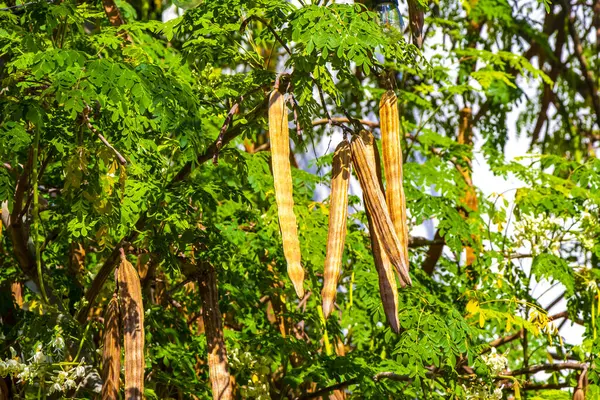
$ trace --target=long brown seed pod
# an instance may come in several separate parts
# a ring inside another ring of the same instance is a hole
[[[380,239],[375,229],[371,214],[367,208],[366,212],[367,216],[374,261],[378,275],[379,289],[382,302],[387,319],[393,331],[399,334],[398,303],[398,292],[396,279],[394,273],[394,269],[387,255],[382,247]],[[359,133],[366,147],[368,161],[376,172],[376,174],[380,188],[383,190],[383,184],[381,176],[381,167],[378,150],[375,144],[375,139],[370,132],[364,130]]]
[[[573,400],[585,400],[585,395],[583,390],[579,388],[578,387],[575,391],[573,396]]]
[[[287,271],[299,298],[304,298],[303,282],[304,278],[304,271],[301,265],[301,257],[296,218],[293,209],[293,189],[290,164],[289,131],[284,96],[277,89],[270,94],[268,115],[269,123],[269,134],[271,149],[273,174],[274,178],[275,196],[277,204],[280,229],[282,237],[284,255],[287,263]]]
[[[377,178],[376,172],[368,161],[367,150],[364,142],[360,136],[356,136],[352,139],[351,146],[353,164],[364,194],[366,210],[371,214],[375,231],[381,241],[382,246],[399,275],[404,284],[411,286],[412,282],[408,273],[408,266],[405,264],[401,255],[401,244],[396,234],[386,205],[385,198]]]
[[[402,247],[402,254],[403,260],[407,267],[409,266],[408,245],[409,241],[407,220],[406,205],[403,184],[403,160],[402,155],[399,113],[398,109],[397,98],[393,91],[387,91],[382,97],[380,103],[380,125],[385,178],[386,178],[386,202],[395,231]]]
[[[119,325],[120,318],[119,313],[119,304],[116,292],[109,302],[106,309],[104,319],[104,327],[105,329],[103,339],[104,344],[103,353],[103,359],[102,374],[103,384],[101,396],[102,400],[117,400],[119,397],[119,386],[121,363],[121,347]]]
[[[124,363],[125,369],[125,400],[140,400],[143,398],[144,386],[144,369],[145,365],[144,354],[144,312],[140,280],[137,272],[130,262],[126,259],[123,252],[121,254],[121,262],[118,268],[119,297],[121,302],[121,313],[123,324],[125,359]]]
[[[209,263],[204,266],[204,272],[199,279],[199,289],[202,306],[202,318],[204,323],[207,342],[209,373],[213,395],[213,399],[218,400],[229,400],[233,398],[232,389],[232,382],[228,368],[228,364],[227,353],[223,334],[222,315],[219,308],[218,301],[218,292],[216,276],[216,272],[213,266]]]
[[[334,154],[332,168],[332,177],[330,203],[328,238],[327,249],[324,267],[324,285],[322,290],[323,312],[325,320],[329,316],[333,309],[335,298],[337,291],[337,285],[341,270],[343,253],[346,234],[346,228],[348,201],[348,192],[351,164],[351,155],[349,143],[344,139],[336,148]]]

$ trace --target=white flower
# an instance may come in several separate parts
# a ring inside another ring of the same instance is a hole
[[[485,363],[490,369],[493,375],[498,375],[502,373],[506,369],[508,362],[507,358],[502,354],[498,354],[495,348],[492,348],[489,355],[482,356],[482,358]]]
[[[67,379],[64,384],[65,391],[66,390],[71,389],[76,387],[76,385],[75,381],[71,379]]]
[[[23,368],[22,372],[20,372],[17,376],[21,381],[25,381],[31,378],[31,371],[29,366],[27,366]]]
[[[496,400],[501,400],[503,396],[502,389],[500,388],[496,388],[493,393],[493,399]]]
[[[34,354],[33,358],[33,362],[36,363],[42,363],[46,360],[46,356],[44,355],[42,351],[38,351]]]
[[[80,365],[75,368],[75,377],[80,378],[84,377],[85,375],[85,367],[81,365]]]
[[[59,371],[58,375],[58,379],[61,381],[65,381],[68,377],[68,372],[64,371]]]
[[[62,390],[62,388],[60,384],[59,383],[55,383],[50,387],[49,392],[52,393],[57,392],[61,392]]]
[[[65,345],[64,339],[59,335],[58,335],[51,341],[51,345],[57,350],[61,351],[64,349]]]
[[[16,360],[12,359],[6,361],[6,367],[9,374],[13,374],[19,371],[20,371],[21,368],[19,362]]]

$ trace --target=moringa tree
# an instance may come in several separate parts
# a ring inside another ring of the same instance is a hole
[[[596,158],[599,135],[600,2],[562,0],[555,2],[490,0],[410,2],[409,35],[380,26],[371,4],[340,4],[330,1],[239,0],[205,1],[168,23],[157,21],[167,3],[146,1],[5,3],[0,13],[0,201],[3,207],[0,246],[0,398],[94,398],[106,384],[104,344],[118,342],[115,314],[124,337],[144,328],[144,351],[135,355],[124,346],[124,366],[145,358],[143,393],[147,398],[497,398],[562,399],[600,396],[598,384],[599,244],[600,165]],[[330,185],[333,151],[343,136],[349,138],[368,128],[379,138],[379,100],[388,89],[398,96],[409,228],[434,221],[434,238],[410,237],[409,252],[412,287],[399,289],[398,334],[386,322],[361,195],[352,181],[342,270],[333,311],[326,321],[320,309],[330,201],[315,194]],[[267,119],[268,97],[276,82],[287,100],[294,199],[306,295],[298,300],[286,270],[274,193]],[[497,175],[518,177],[520,184],[511,192],[485,196],[472,179],[473,158],[479,153]],[[515,162],[504,157],[511,112],[518,109],[517,132],[529,138],[535,156]],[[124,285],[113,272],[128,261],[138,270],[142,304],[125,287],[137,287],[135,280]],[[561,288],[562,295],[549,305],[535,288],[541,281]],[[584,326],[582,342],[562,341],[564,323]],[[142,398],[141,383],[125,392],[127,398]]]

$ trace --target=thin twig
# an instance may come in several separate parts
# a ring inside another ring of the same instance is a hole
[[[372,128],[378,128],[380,124],[379,123],[379,122],[362,119],[359,119],[361,120],[357,120],[363,125]],[[312,126],[317,126],[326,124],[330,123],[330,120],[326,119],[318,119],[311,122]],[[348,118],[342,117],[332,117],[331,120],[332,124],[333,122],[342,123],[346,123],[350,122]]]
[[[524,333],[524,329],[522,329],[517,332],[511,335],[499,338],[489,343],[489,347],[484,350],[482,354],[489,352],[493,348],[498,347],[515,340],[523,337]],[[568,311],[565,311],[552,315],[548,317],[548,321],[552,321],[563,318],[569,319]],[[573,317],[572,321],[579,324],[583,325],[583,321]]]
[[[342,389],[346,387],[354,384],[358,382],[358,378],[352,378],[352,379],[326,387],[312,393],[307,393],[301,396],[296,398],[295,400],[305,400],[317,398],[322,397],[324,395],[333,391]]]
[[[546,307],[546,311],[547,309],[548,311],[558,304],[564,297],[566,293],[564,292],[561,294]]]
[[[218,163],[219,152],[223,145],[224,138],[225,134],[229,128],[230,125],[233,120],[233,116],[239,111],[240,103],[244,100],[242,95],[239,100],[233,105],[228,113],[226,118],[221,128],[217,139],[215,143],[215,150],[213,156],[213,164],[217,165]]]
[[[325,100],[323,91],[321,87],[313,77],[313,81],[317,87],[319,94],[322,106],[323,109],[327,117],[327,119],[330,125],[331,125],[332,121],[332,118],[330,113],[328,109],[327,108]]]
[[[443,239],[438,239],[430,240],[423,237],[410,236],[409,241],[409,245],[408,243],[409,248],[414,248],[427,246],[434,245],[441,245],[445,244],[445,240]]]
[[[242,22],[240,29],[240,34],[244,31],[249,22],[253,19],[255,19],[263,23],[267,28],[274,36],[275,38],[282,46],[291,57],[292,55],[291,51],[285,42],[281,38],[274,29],[265,19],[261,17],[256,15],[252,15]]]
[[[352,129],[345,125],[341,122],[339,122],[339,119],[334,120],[331,116],[331,114],[327,108],[324,96],[324,93],[321,87],[313,77],[313,81],[316,86],[318,90],[322,106],[327,118],[327,122],[330,126],[333,125],[341,127],[344,133],[344,139],[347,133],[354,136],[355,132]],[[351,118],[343,119],[348,122],[352,122]]]
[[[296,126],[296,132],[298,137],[301,138],[303,130],[302,129],[299,118],[298,112],[299,106],[297,102],[293,93],[294,92],[290,92],[289,102],[293,112],[294,121]]]
[[[119,151],[112,146],[106,139],[91,123],[89,116],[91,109],[87,104],[83,111],[82,116],[86,125],[93,133],[97,135],[101,142],[114,153],[118,160],[121,165],[126,166],[128,161],[121,155]]]
[[[509,376],[528,375],[543,371],[558,371],[567,369],[576,370],[587,370],[588,366],[584,363],[574,362],[563,362],[565,363],[545,364],[541,364],[535,365],[525,368],[505,372],[504,375]]]

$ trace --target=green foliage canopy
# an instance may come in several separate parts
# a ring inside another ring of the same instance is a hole
[[[126,24],[111,26],[101,3],[69,1],[57,3],[37,2],[22,8],[0,10],[0,196],[3,223],[0,266],[0,373],[14,397],[91,398],[98,389],[103,309],[115,289],[111,274],[121,247],[140,271],[145,301],[147,398],[206,398],[211,396],[197,283],[202,264],[215,266],[230,368],[239,398],[312,398],[339,388],[352,398],[506,398],[510,394],[548,399],[568,398],[564,391],[542,390],[541,383],[573,388],[585,366],[588,396],[598,396],[598,285],[600,165],[595,157],[600,111],[596,109],[599,57],[592,42],[576,47],[590,22],[567,2],[552,5],[526,1],[518,8],[503,0],[420,2],[427,15],[426,56],[401,36],[384,32],[366,5],[315,1],[297,6],[284,0],[208,1],[167,23],[157,21],[163,5],[146,2],[117,2]],[[404,177],[411,227],[434,219],[439,241],[413,238],[410,257],[414,286],[400,291],[400,335],[395,335],[385,323],[361,200],[354,195],[335,314],[325,322],[319,312],[327,229],[328,201],[315,201],[316,187],[329,184],[330,153],[311,158],[316,168],[294,169],[294,199],[309,297],[297,301],[285,272],[266,134],[266,97],[278,74],[294,97],[290,123],[305,129],[293,138],[294,155],[308,154],[336,133],[357,131],[362,123],[376,128],[378,99],[390,84],[401,101],[405,156]],[[478,110],[473,117],[477,148],[498,175],[518,177],[521,184],[513,198],[503,193],[487,197],[477,190],[478,208],[465,206],[474,142],[458,139],[459,114],[466,109]],[[564,343],[532,287],[541,280],[563,287],[569,308],[563,316],[586,327],[582,344]],[[509,112],[525,102],[516,127],[540,154],[514,163],[503,158]],[[546,364],[549,357],[555,361],[545,379],[523,369]],[[422,267],[440,245],[445,250],[430,272]],[[526,101],[525,81],[540,91],[540,101]],[[543,28],[528,22],[533,12],[546,12]],[[467,246],[477,254],[475,263],[467,266],[463,255]],[[224,122],[235,103],[241,109],[225,127]],[[215,158],[220,130],[224,146]],[[561,51],[574,51],[565,63]],[[550,102],[556,107],[556,115],[547,112]]]

